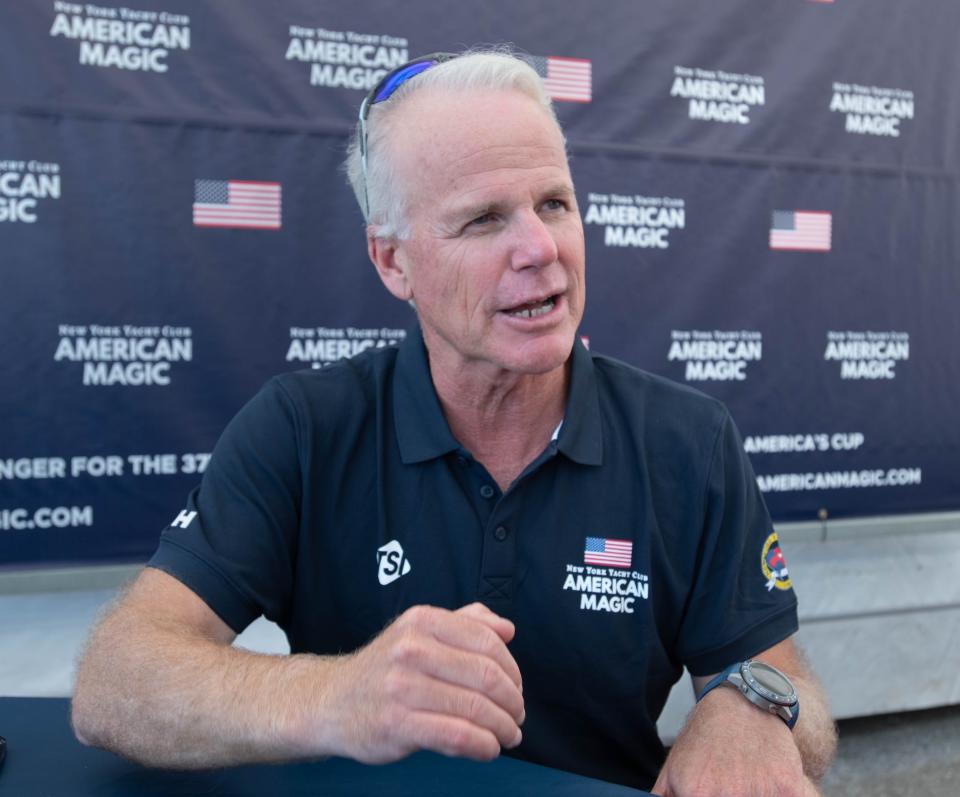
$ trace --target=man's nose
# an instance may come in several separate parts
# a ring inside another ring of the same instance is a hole
[[[519,215],[516,221],[511,262],[514,269],[520,269],[533,267],[539,268],[549,265],[558,259],[558,247],[552,230],[536,212],[530,210]]]

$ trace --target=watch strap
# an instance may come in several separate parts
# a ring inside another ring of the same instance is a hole
[[[740,674],[741,662],[735,662],[719,673],[706,684],[699,694],[696,699],[698,703],[711,691],[717,687],[729,682],[730,676],[736,673]],[[782,712],[778,710],[770,711],[783,720],[789,729],[793,729],[798,719],[800,709],[799,702],[795,702],[787,711]],[[736,686],[732,682],[730,686]],[[743,697],[748,697],[745,693]],[[759,707],[764,707],[755,703]],[[744,691],[738,688],[738,691]]]
[[[739,672],[740,666],[740,662],[735,662],[714,677],[706,684],[697,697],[696,702],[700,702],[710,691],[726,682],[730,675],[735,672]]]

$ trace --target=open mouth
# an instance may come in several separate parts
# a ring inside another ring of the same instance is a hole
[[[547,314],[553,309],[556,303],[557,296],[555,295],[539,302],[529,303],[504,311],[507,315],[517,318],[532,318]]]

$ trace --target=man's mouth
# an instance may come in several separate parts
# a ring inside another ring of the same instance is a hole
[[[505,311],[509,316],[519,318],[531,318],[543,315],[550,312],[556,304],[556,296],[552,296],[539,302],[529,303]]]

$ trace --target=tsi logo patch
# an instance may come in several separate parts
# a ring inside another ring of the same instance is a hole
[[[404,554],[403,548],[397,540],[393,540],[377,549],[378,579],[380,584],[386,586],[411,571],[411,564]]]

